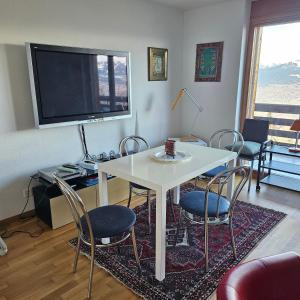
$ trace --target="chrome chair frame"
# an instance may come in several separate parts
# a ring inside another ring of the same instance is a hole
[[[143,189],[136,189],[130,181],[129,186],[129,195],[127,207],[129,208],[131,203],[132,195],[133,193],[138,196],[141,196],[146,197],[147,201],[148,217],[148,227],[149,235],[151,232],[151,190],[147,188]],[[146,147],[146,149],[150,149],[150,146],[146,139],[140,136],[132,135],[133,136],[124,137],[126,138],[122,139],[119,145],[119,153],[121,157],[129,155],[129,150],[128,152],[127,144],[128,142],[132,141],[136,144],[138,149],[137,150],[136,154],[137,153],[141,151],[142,142]],[[171,211],[173,220],[175,220],[175,215],[174,208],[171,195],[171,191],[169,189],[168,193],[168,197],[170,200]]]
[[[176,247],[178,237],[178,233],[181,227],[183,217],[188,220],[192,224],[197,224],[204,225],[205,252],[205,271],[208,272],[208,225],[215,225],[228,224],[230,232],[231,238],[231,242],[234,256],[235,260],[237,257],[232,223],[234,208],[239,195],[246,183],[249,179],[250,171],[248,167],[242,166],[232,168],[224,171],[215,176],[208,184],[205,191],[205,209],[204,220],[197,221],[192,218],[193,215],[187,212],[180,208],[180,215],[176,233],[175,242]],[[228,182],[235,174],[239,175],[241,179],[236,186],[232,195],[231,199],[226,198],[230,203],[228,214],[224,217],[220,219],[219,212],[219,200],[222,194],[224,187]],[[218,183],[218,198],[217,211],[216,218],[208,217],[208,197],[210,192],[212,192],[212,186]]]
[[[146,139],[140,136],[132,135],[133,136],[128,136],[122,139],[119,145],[119,155],[120,153],[121,157],[123,156],[127,156],[129,153],[127,148],[127,144],[129,141],[133,141],[137,144],[138,148],[138,151],[136,152],[140,152],[141,148],[141,142],[143,142],[146,147],[146,149],[150,149],[150,146]],[[126,155],[124,155],[124,150],[125,152]]]
[[[130,181],[129,183],[129,195],[127,207],[129,208],[131,203],[132,195],[133,194],[140,196],[146,197],[147,201],[148,213],[148,221],[149,233],[151,233],[151,201],[150,196],[151,198],[151,192],[148,188],[142,189],[136,189]],[[132,135],[133,136],[124,137],[126,138],[122,139],[119,145],[119,153],[121,157],[130,155],[129,154],[128,148],[127,146],[130,141],[132,141],[137,145],[138,149],[137,148],[137,153],[141,151],[141,143],[143,143],[146,147],[146,149],[150,149],[150,145],[149,144],[143,137]]]
[[[239,155],[243,148],[244,144],[244,139],[242,135],[239,131],[231,129],[222,129],[217,131],[210,137],[209,142],[209,147],[213,147],[215,139],[217,138],[218,142],[217,144],[217,148],[222,149],[227,149],[224,147],[222,147],[222,142],[225,137],[229,135],[232,135],[233,140],[231,149],[229,150],[232,151],[233,151],[235,145],[239,142],[241,142],[241,145],[238,150],[237,153]],[[227,146],[229,145],[224,145]]]
[[[129,233],[124,236],[119,240],[115,242],[106,244],[97,244],[92,230],[92,227],[88,213],[82,200],[77,193],[73,190],[71,186],[63,180],[54,174],[53,176],[58,186],[62,192],[64,194],[71,211],[74,220],[78,231],[76,251],[73,264],[73,272],[75,273],[77,269],[78,260],[80,249],[81,242],[90,247],[90,252],[91,258],[89,279],[88,288],[88,299],[91,299],[92,289],[92,285],[94,266],[95,252],[95,248],[105,248],[114,246],[118,245],[124,241],[131,236],[133,247],[134,255],[138,266],[139,272],[141,272],[141,268],[137,250],[136,239],[135,235],[134,226],[131,228]],[[81,222],[81,217],[84,216],[88,228],[89,240],[87,240],[84,234]]]
[[[210,147],[232,151],[235,149],[235,145],[239,142],[241,142],[241,144],[236,153],[239,156],[244,146],[244,140],[243,136],[239,131],[231,129],[222,129],[217,131],[211,136],[209,140],[208,145]],[[231,149],[228,149],[224,147],[229,145],[223,145],[223,140],[230,135],[232,136],[232,145]],[[213,177],[206,177],[200,175],[200,176],[196,177],[195,180],[195,189],[198,181],[201,177],[201,179],[209,179],[209,180]],[[215,144],[216,140],[218,142]]]

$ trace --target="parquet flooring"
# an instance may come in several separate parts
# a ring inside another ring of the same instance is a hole
[[[16,300],[49,299],[86,299],[89,268],[89,261],[84,257],[79,257],[78,269],[77,273],[72,274],[72,266],[74,251],[67,242],[77,234],[72,223],[61,228],[54,230],[45,227],[45,232],[39,237],[34,239],[24,234],[17,234],[6,240],[9,250],[8,255],[0,258],[0,300],[12,299]],[[240,200],[250,202],[262,206],[286,212],[288,216],[251,252],[246,260],[292,250],[300,253],[300,194],[267,186],[262,186],[261,192],[256,194],[254,183],[250,194],[243,190]],[[94,275],[93,294],[93,299],[103,299],[107,300],[114,299],[127,300],[140,299],[136,295],[106,272],[96,267]],[[38,218],[34,218],[25,222],[14,222],[9,226],[9,230],[21,229],[39,233]],[[140,198],[135,198],[132,205],[140,204],[144,201]],[[210,298],[215,300],[215,294]]]

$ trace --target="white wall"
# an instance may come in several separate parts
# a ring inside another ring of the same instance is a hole
[[[144,0],[0,0],[0,198],[0,220],[18,214],[26,201],[21,193],[26,188],[30,175],[35,173],[38,169],[66,162],[76,162],[82,157],[82,151],[77,126],[38,130],[33,128],[33,116],[25,50],[24,44],[26,41],[61,45],[132,51],[132,81],[133,119],[122,120],[90,125],[86,125],[87,140],[90,153],[96,154],[113,149],[116,150],[121,138],[136,131],[150,140],[152,145],[156,145],[168,136],[189,133],[196,111],[192,103],[187,99],[183,100],[175,112],[169,113],[169,105],[180,88],[187,87],[204,108],[193,132],[207,139],[216,130],[222,128],[232,128],[237,124],[239,107],[246,30],[249,17],[250,0],[233,0],[184,12]],[[197,43],[224,41],[222,76],[222,83],[194,83],[196,47]],[[169,78],[167,82],[147,82],[147,50],[148,46],[169,48]],[[28,209],[34,208],[31,201]],[[136,112],[138,112],[138,122],[136,122]]]
[[[134,115],[138,111],[138,133],[148,139],[152,145],[160,143],[162,139],[177,132],[180,125],[180,111],[169,114],[169,105],[181,85],[181,71],[183,24],[183,13],[175,9],[165,7],[148,1],[133,0],[0,0],[0,220],[18,214],[25,203],[22,192],[26,187],[30,175],[35,173],[38,169],[66,162],[75,162],[81,158],[82,152],[77,126],[38,130],[33,128],[33,116],[25,50],[24,45],[25,41],[71,46],[120,50],[130,50],[132,57],[132,94]],[[113,149],[116,150],[121,138],[134,132],[136,126],[134,117],[130,120],[114,121],[98,124],[86,125],[87,142],[90,152],[96,154]],[[167,82],[147,82],[147,50],[148,46],[169,48],[169,78]],[[27,209],[33,209],[32,201]]]
[[[184,36],[183,59],[183,86],[189,89],[191,93],[199,102],[204,107],[204,111],[200,114],[193,133],[207,139],[217,130],[223,128],[235,128],[239,115],[239,105],[241,94],[242,75],[244,63],[243,59],[245,50],[246,30],[249,18],[250,8],[250,1],[246,0],[234,0],[204,7],[188,11],[184,13]],[[203,43],[218,42],[224,41],[222,73],[221,82],[194,82],[196,50],[196,44]],[[182,102],[182,125],[181,129],[183,134],[190,133],[192,126],[192,121],[196,113],[195,107],[186,98],[184,106]]]

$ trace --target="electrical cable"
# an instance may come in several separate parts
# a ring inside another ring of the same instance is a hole
[[[36,180],[39,177],[37,176],[39,175],[35,174],[31,176],[30,175],[30,179],[27,187],[27,191],[26,202],[20,214],[19,215],[19,219],[24,219],[22,220],[26,219],[31,218],[34,216],[28,217],[23,217],[23,215],[28,205],[30,198],[30,188],[31,184],[34,179]]]
[[[0,236],[4,239],[10,238],[12,236],[17,233],[20,233],[27,234],[32,238],[36,238],[40,236],[44,231],[43,227],[39,225],[38,221],[37,223],[40,228],[41,228],[41,232],[37,234],[35,234],[31,232],[23,230],[14,230],[10,232],[5,228],[0,234]],[[24,206],[18,218],[23,222],[27,221],[27,220],[31,219],[36,215],[28,216],[30,217],[25,217],[23,216],[28,205],[30,198],[30,188],[32,181],[38,179],[38,174],[35,174],[31,176],[27,187],[27,198]]]
[[[86,141],[86,137],[85,132],[84,125],[81,124],[80,126],[79,124],[79,128],[81,140],[84,154],[83,160],[93,160],[91,155],[89,154]]]
[[[40,232],[36,234],[33,233],[33,232],[22,230],[16,230],[9,232],[6,228],[0,235],[3,239],[7,239],[18,233],[27,234],[32,238],[37,238],[41,236],[44,232],[44,228],[37,222],[38,227],[40,228]]]

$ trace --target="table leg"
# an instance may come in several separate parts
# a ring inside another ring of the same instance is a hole
[[[99,197],[97,205],[98,207],[102,206],[106,206],[109,204],[108,202],[108,198],[107,179],[107,174],[104,172],[99,172],[98,176],[99,180]],[[103,238],[101,240],[103,244],[109,244],[110,242],[110,238]]]
[[[155,276],[157,280],[162,281],[165,277],[165,265],[166,243],[166,202],[167,198],[166,191],[158,190],[156,193],[156,233],[155,256]]]
[[[175,186],[177,187],[173,188],[173,203],[178,204],[179,204],[180,198],[180,186]]]
[[[230,199],[232,198],[234,190],[235,182],[235,175],[233,175],[230,179],[228,183],[227,184],[227,198]],[[230,168],[234,168],[236,165],[236,159],[233,160],[232,160],[228,163],[228,167]]]
[[[108,196],[107,179],[107,174],[104,172],[99,172],[98,176],[99,180],[99,197],[97,205],[98,207],[103,206],[109,205],[108,204]]]

